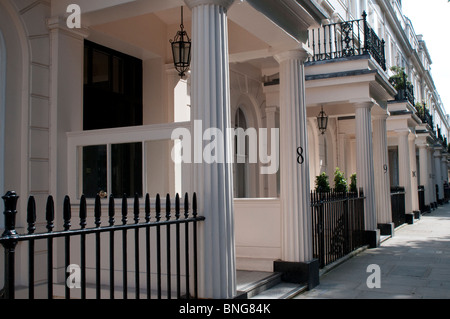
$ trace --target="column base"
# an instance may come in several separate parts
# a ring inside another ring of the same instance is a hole
[[[378,224],[377,227],[380,231],[380,235],[387,236],[394,236],[394,234],[395,224],[391,222],[392,223]]]
[[[380,246],[380,229],[375,229],[377,230],[365,230],[365,241],[368,246],[369,244],[369,248],[376,248]]]
[[[415,219],[420,219],[421,215],[421,212],[416,210],[414,212],[413,210],[414,218]]]
[[[303,284],[307,284],[309,290],[319,285],[319,263],[318,259],[313,259],[312,261],[306,262],[296,262],[274,261],[274,272],[281,272],[282,274],[281,279],[286,282]]]
[[[413,224],[414,222],[414,213],[405,213],[405,222],[408,224]]]

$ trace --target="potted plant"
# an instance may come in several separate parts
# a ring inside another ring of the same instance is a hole
[[[324,172],[317,176],[316,177],[315,183],[316,187],[315,189],[317,193],[328,192],[330,191],[329,179],[328,175]]]
[[[407,80],[408,76],[405,72],[405,68],[403,67],[394,66],[389,69],[394,72],[394,76],[393,74],[389,79],[390,84],[394,87],[397,92],[396,100],[404,100],[407,98],[406,91],[407,87],[412,86],[412,84],[408,81]]]
[[[335,191],[338,192],[346,192],[348,191],[347,180],[346,180],[343,172],[337,167],[334,174]]]

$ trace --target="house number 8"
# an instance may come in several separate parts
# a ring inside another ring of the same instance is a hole
[[[304,163],[303,150],[303,148],[302,147],[298,147],[297,150],[297,161],[299,165],[300,163],[300,165]]]

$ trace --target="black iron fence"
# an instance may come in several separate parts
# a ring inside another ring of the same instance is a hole
[[[327,193],[311,192],[311,204],[313,231],[313,250],[314,258],[318,258],[320,269],[331,263],[341,258],[365,244],[364,209],[364,197],[362,193],[345,193],[332,191]]]
[[[425,204],[425,188],[423,185],[419,185],[418,188],[418,195],[419,205],[419,209],[421,213],[425,213],[425,212],[429,211],[429,207]]]
[[[396,102],[397,101],[406,101],[404,100],[410,101],[411,105],[415,106],[414,87],[412,84],[407,81],[407,78],[406,73],[403,72],[402,77],[403,75],[403,79],[401,87],[397,89],[397,93],[395,97]]]
[[[48,197],[45,212],[46,232],[36,233],[36,203],[33,196],[29,197],[27,211],[28,234],[18,234],[16,230],[16,205],[19,196],[14,192],[8,192],[3,198],[5,205],[5,230],[0,240],[5,252],[4,268],[5,276],[4,288],[0,292],[1,298],[15,299],[18,286],[24,286],[29,299],[40,298],[55,298],[55,285],[64,285],[64,297],[69,298],[77,293],[77,298],[86,299],[88,289],[95,291],[95,298],[129,298],[128,281],[130,275],[134,276],[134,295],[136,299],[143,298],[198,298],[197,273],[197,223],[204,220],[203,216],[197,216],[197,200],[194,192],[191,207],[189,201],[189,195],[185,195],[183,208],[180,204],[180,196],[176,195],[174,208],[169,195],[166,195],[165,212],[162,211],[160,195],[156,196],[155,203],[151,206],[149,194],[145,195],[144,212],[144,220],[141,222],[141,208],[138,195],[134,196],[132,223],[128,223],[128,210],[127,195],[123,196],[121,203],[121,224],[115,224],[115,199],[110,195],[107,209],[108,225],[101,226],[102,205],[99,195],[95,198],[93,227],[87,228],[88,211],[85,196],[81,197],[79,208],[79,229],[72,229],[72,207],[69,196],[65,197],[63,207],[63,229],[55,232],[55,207],[52,195]],[[21,249],[28,250],[28,262],[20,261],[28,267],[27,283],[17,284],[15,271],[16,253],[20,243]],[[37,296],[35,274],[44,270],[46,274],[44,293]],[[40,248],[46,250],[46,260],[36,261],[36,252],[38,243]],[[58,268],[64,272],[62,283],[56,281]],[[67,271],[74,265],[79,269],[79,273]],[[122,274],[118,279],[115,272]],[[71,275],[79,275],[77,287],[77,278]]]
[[[450,185],[446,182],[445,181],[443,185],[444,197],[444,203],[448,203],[450,200]]]
[[[361,19],[325,25],[321,28],[311,30],[308,39],[310,48],[314,51],[310,61],[320,61],[366,54],[370,54],[374,59],[381,66],[383,70],[386,70],[385,55],[385,44],[384,40],[380,40],[374,31],[369,25],[367,21],[367,15],[364,11]]]
[[[405,209],[405,191],[404,187],[396,186],[391,186],[391,202],[392,220],[394,224],[395,228],[405,223],[406,222]]]

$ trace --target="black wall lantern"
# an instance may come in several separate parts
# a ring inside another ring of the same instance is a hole
[[[173,40],[168,41],[171,43],[174,63],[175,68],[179,73],[182,78],[188,70],[190,66],[191,56],[191,41],[187,33],[184,29],[183,20],[183,7],[181,7],[181,18],[180,31],[178,31]]]
[[[327,128],[328,121],[328,117],[324,111],[323,110],[323,105],[321,108],[321,111],[317,117],[318,126],[319,130],[323,136]]]

